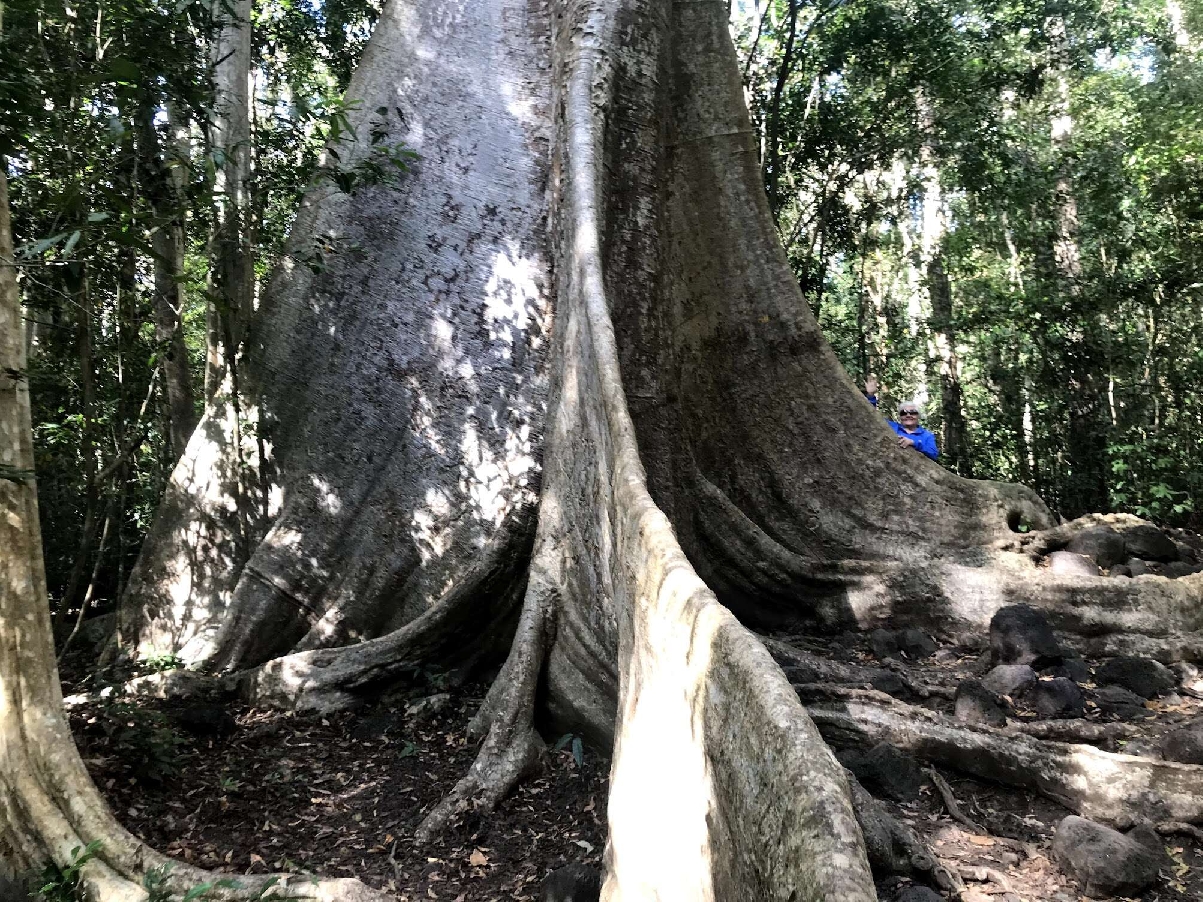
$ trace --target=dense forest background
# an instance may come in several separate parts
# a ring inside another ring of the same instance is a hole
[[[1026,482],[1066,517],[1093,510],[1129,511],[1163,523],[1198,526],[1203,505],[1203,174],[1203,9],[1197,0],[825,0],[735,1],[730,9],[748,100],[760,136],[766,192],[804,295],[854,380],[877,374],[889,403],[918,397],[950,468],[971,476]],[[60,627],[87,607],[108,606],[118,596],[174,463],[228,360],[271,270],[282,260],[289,226],[307,184],[343,191],[402,177],[414,160],[390,135],[390,110],[376,110],[372,155],[350,166],[340,159],[354,98],[342,97],[379,9],[369,0],[218,0],[198,2],[20,0],[7,6],[0,35],[0,154],[8,171],[27,333],[48,575]],[[326,255],[347,251],[333,239],[292,251],[288,264],[321,268]]]

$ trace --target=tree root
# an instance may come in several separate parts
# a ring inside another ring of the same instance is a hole
[[[1118,741],[1129,738],[1137,734],[1137,730],[1130,724],[1118,723],[1099,724],[1079,719],[1025,722],[1021,721],[1011,721],[1007,729],[1022,733],[1035,739],[1048,740],[1065,743],[1076,743],[1094,745],[1113,751]]]
[[[769,637],[760,636],[760,640],[780,666],[785,670],[792,681],[822,683],[828,684],[833,683],[865,688],[872,685],[874,680],[886,674],[895,674],[907,691],[919,698],[928,698],[933,695],[942,696],[946,694],[944,687],[932,687],[916,683],[905,674],[896,672],[886,667],[874,667],[837,662],[802,650],[788,643]]]
[[[948,813],[954,820],[977,835],[984,835],[987,831],[963,813],[956,799],[951,787],[938,771],[933,767],[926,770]]]
[[[469,740],[485,740],[470,770],[421,822],[414,835],[419,843],[429,842],[444,830],[457,815],[470,809],[490,811],[521,779],[542,767],[546,754],[545,744],[532,725],[536,690],[545,657],[557,593],[541,580],[532,577],[509,656],[468,728]]]
[[[1032,789],[1082,815],[1112,823],[1124,817],[1139,817],[1154,821],[1203,822],[1203,767],[1108,753],[1087,745],[1075,745],[1035,739],[1011,730],[963,725],[930,711],[896,701],[881,693],[816,685],[794,686],[825,738],[837,745],[860,745],[886,741],[917,756],[986,780]]]
[[[854,811],[863,835],[871,869],[878,879],[890,876],[918,876],[924,881],[945,891],[957,893],[964,889],[964,884],[956,873],[944,865],[930,848],[920,840],[915,831],[887,813],[850,771],[845,770],[849,785]]]

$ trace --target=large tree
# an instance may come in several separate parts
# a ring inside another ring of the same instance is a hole
[[[1092,648],[1139,647],[1181,657],[1197,653],[1203,577],[1133,582],[1048,575],[1034,561],[1080,526],[1054,527],[1040,499],[1022,487],[964,480],[901,448],[839,367],[802,299],[773,229],[722,0],[479,0],[473,3],[388,2],[350,88],[358,142],[344,166],[370,160],[386,137],[417,150],[419,162],[401,187],[367,186],[352,196],[319,186],[306,199],[281,268],[177,469],[120,611],[119,644],[128,654],[176,654],[260,699],[311,710],[353,706],[419,666],[467,674],[505,660],[471,729],[484,740],[475,766],[422,826],[429,835],[470,804],[491,804],[540,760],[536,713],[613,744],[605,898],[872,900],[871,864],[883,868],[906,838],[841,770],[777,664],[746,626],[863,627],[891,619],[974,640],[997,608],[1019,598],[1044,605],[1060,628],[1084,635]],[[1203,770],[1036,743],[1013,742],[814,685],[807,701],[826,730],[890,736],[904,722],[924,752],[1035,785],[1083,812],[1139,811],[1156,794],[1178,819],[1203,818]],[[79,837],[106,840],[116,828],[97,819]]]

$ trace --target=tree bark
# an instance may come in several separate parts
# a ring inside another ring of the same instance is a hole
[[[216,205],[212,247],[213,260],[211,278],[214,297],[209,310],[206,388],[207,398],[219,389],[221,374],[238,352],[254,307],[255,275],[250,213],[251,145],[251,86],[252,47],[251,0],[216,0],[212,6],[213,20],[219,31],[213,45],[214,113],[212,121],[214,151],[219,161],[215,183]]]
[[[188,152],[186,136],[182,135],[173,106],[169,102],[167,109],[168,142],[165,147],[156,130],[151,109],[143,110],[142,125],[144,138],[147,192],[151,205],[160,224],[153,236],[154,262],[154,293],[153,310],[156,340],[160,348],[168,406],[172,455],[179,460],[198,422],[194,388],[183,328],[185,297],[183,280],[186,244],[184,219],[186,211],[183,168]]]

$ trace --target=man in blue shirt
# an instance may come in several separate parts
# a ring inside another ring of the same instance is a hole
[[[898,446],[913,448],[933,460],[938,460],[938,452],[934,434],[919,425],[919,408],[917,402],[910,401],[901,403],[899,409],[899,422],[887,421],[898,436]],[[874,408],[878,408],[878,380],[871,374],[866,380],[863,394]]]
[[[912,448],[933,460],[938,460],[938,452],[934,434],[919,425],[919,407],[914,401],[900,403],[898,414],[900,422],[888,421],[891,427],[898,436],[898,446]]]

